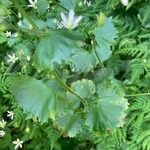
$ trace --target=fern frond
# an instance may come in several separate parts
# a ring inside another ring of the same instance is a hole
[[[50,141],[51,145],[51,149],[52,149],[56,146],[55,145],[58,141],[58,140],[60,137],[59,131],[57,130],[52,126],[47,126],[44,130],[47,135],[47,136]]]
[[[141,61],[136,59],[136,60],[131,61],[129,65],[129,69],[131,72],[131,81],[133,82],[141,78],[139,77],[142,75],[144,75],[144,73],[145,69],[143,63],[142,65]]]

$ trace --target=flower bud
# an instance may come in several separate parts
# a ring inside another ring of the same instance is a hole
[[[99,27],[100,25],[100,27],[104,25],[106,18],[105,14],[101,12],[100,13],[97,17],[97,22]]]

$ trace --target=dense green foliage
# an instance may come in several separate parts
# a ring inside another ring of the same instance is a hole
[[[72,149],[77,150],[150,150],[150,92],[150,33],[150,2],[147,0],[130,0],[127,6],[123,5],[120,0],[95,0],[91,1],[73,0],[36,0],[1,0],[0,3],[0,149],[5,150],[12,150],[21,147],[25,150],[68,150]],[[70,10],[74,10],[76,16],[82,16],[82,21],[80,17],[72,19],[70,15],[68,20],[64,20],[63,12],[67,16]]]

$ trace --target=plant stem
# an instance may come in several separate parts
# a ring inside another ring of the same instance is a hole
[[[108,81],[107,74],[106,70],[103,63],[100,58],[96,50],[95,51],[96,57],[97,57],[100,64],[102,68],[103,72],[104,73],[106,82]]]
[[[143,96],[150,96],[150,93],[141,93],[137,94],[125,95],[125,97],[130,97]]]
[[[8,74],[14,65],[14,63],[12,63],[7,69],[4,74],[4,76]]]
[[[61,80],[56,71],[53,71],[55,78],[55,79],[60,86],[64,88],[64,89],[72,94],[76,97],[82,102],[84,106],[84,109],[86,112],[87,108],[87,101],[75,92],[67,85]]]
[[[131,97],[144,96],[150,96],[150,93],[140,93],[136,94],[126,95],[124,97],[126,98]],[[111,97],[113,96],[103,96],[101,97],[98,98],[104,98]]]

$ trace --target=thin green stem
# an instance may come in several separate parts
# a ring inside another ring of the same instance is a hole
[[[98,54],[96,50],[95,51],[96,57],[97,57],[100,64],[102,68],[103,72],[104,73],[106,82],[108,82],[108,79],[106,70],[102,61],[101,60],[101,59]]]
[[[126,98],[131,97],[144,96],[150,96],[150,93],[140,93],[136,94],[126,95],[124,97]],[[98,98],[102,98],[113,97],[111,96],[107,95],[109,96],[104,96]]]
[[[7,69],[4,74],[4,76],[8,74],[14,65],[14,63],[12,63]]]
[[[130,97],[143,96],[150,96],[150,93],[141,93],[137,94],[125,95],[125,97]]]
[[[76,97],[82,102],[84,106],[84,109],[86,112],[87,108],[87,101],[75,92],[67,85],[61,80],[56,71],[53,71],[55,78],[55,79],[60,86],[64,88],[64,89],[72,94]]]

